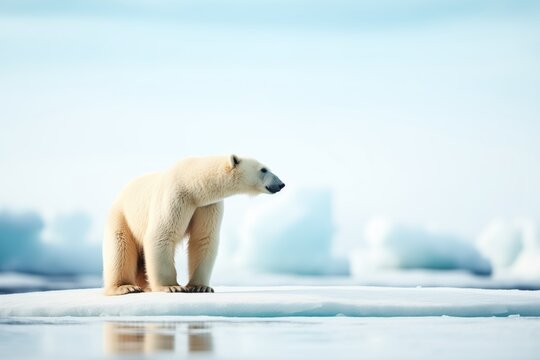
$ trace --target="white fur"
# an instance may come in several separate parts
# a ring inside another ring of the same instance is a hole
[[[125,187],[113,204],[105,231],[103,255],[105,294],[115,295],[148,290],[172,292],[189,291],[205,292],[214,291],[208,286],[218,247],[221,222],[223,214],[223,199],[229,196],[243,193],[250,194],[269,193],[268,186],[284,186],[279,179],[269,171],[262,173],[263,165],[252,159],[224,156],[189,158],[180,161],[167,171],[145,175],[135,179]],[[184,237],[189,237],[188,248],[189,282],[185,287],[178,286],[174,260],[175,248]]]

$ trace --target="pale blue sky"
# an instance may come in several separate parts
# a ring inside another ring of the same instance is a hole
[[[163,169],[184,156],[231,153],[247,154],[266,162],[288,185],[288,189],[322,186],[333,190],[334,218],[342,241],[358,241],[365,221],[373,216],[389,217],[400,222],[436,226],[471,239],[494,217],[540,217],[540,6],[535,1],[306,1],[196,2],[180,6],[168,1],[111,2],[9,1],[0,2],[0,208],[21,210],[34,208],[49,219],[77,210],[91,215],[94,241],[98,241],[105,214],[114,196],[127,181],[142,173]],[[225,225],[232,232],[251,204],[272,199],[231,199]]]

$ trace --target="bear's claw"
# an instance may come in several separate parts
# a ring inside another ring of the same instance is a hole
[[[200,285],[186,285],[185,290],[186,292],[195,293],[214,293],[214,289],[208,286]]]
[[[121,285],[113,288],[109,288],[104,291],[108,295],[121,295],[133,293],[140,293],[145,291],[141,288],[141,287],[133,285],[128,284],[126,285]]]
[[[170,293],[174,293],[185,292],[185,288],[179,285],[170,285],[168,286],[161,286],[159,287],[155,290],[154,291],[166,292]]]

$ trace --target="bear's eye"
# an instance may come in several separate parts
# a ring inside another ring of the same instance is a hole
[[[262,168],[260,171],[263,173],[266,173],[268,170],[266,168]]]

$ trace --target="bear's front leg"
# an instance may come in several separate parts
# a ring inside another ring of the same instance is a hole
[[[175,245],[174,241],[161,239],[155,239],[149,244],[145,245],[145,258],[148,281],[149,281],[151,291],[156,292],[184,292],[185,290],[182,286],[178,285],[174,259],[175,249]]]
[[[188,251],[189,281],[185,288],[187,292],[215,292],[209,285],[210,278],[216,257],[219,243],[219,235],[222,217],[223,217],[223,202],[213,204],[198,208],[195,212],[190,222],[188,230],[189,234]]]

